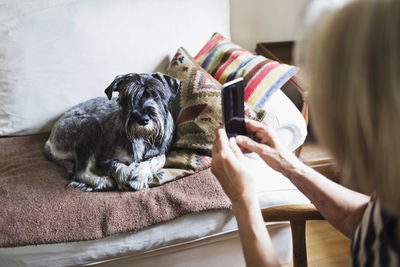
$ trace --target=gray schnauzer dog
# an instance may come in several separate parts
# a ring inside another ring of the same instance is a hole
[[[146,188],[156,172],[163,167],[167,150],[173,138],[174,124],[172,117],[169,111],[169,103],[179,91],[181,82],[175,78],[159,73],[151,74],[134,74],[118,75],[105,92],[108,98],[95,98],[77,105],[66,112],[55,124],[45,145],[45,154],[47,158],[65,167],[71,180],[69,186],[76,187],[84,191],[101,190],[111,190],[117,188],[121,190],[138,190]],[[119,91],[118,99],[112,97],[112,91]]]

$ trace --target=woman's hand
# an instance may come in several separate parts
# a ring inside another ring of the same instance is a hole
[[[213,146],[211,171],[217,178],[226,194],[231,200],[233,205],[241,203],[255,200],[256,196],[254,188],[254,179],[252,174],[245,166],[246,159],[236,143],[235,138],[230,138],[229,141],[224,129],[218,128],[216,135],[216,139]]]
[[[279,262],[274,251],[270,237],[266,229],[260,210],[256,193],[255,193],[253,176],[252,171],[246,164],[247,160],[236,143],[235,138],[228,138],[224,129],[218,128],[212,152],[212,161],[211,170],[217,178],[225,192],[232,202],[232,207],[238,224],[240,237],[247,266],[279,266]]]
[[[236,139],[237,145],[239,145],[243,150],[256,153],[273,169],[284,174],[284,175],[289,177],[291,171],[295,168],[301,166],[301,162],[297,158],[292,152],[285,149],[280,143],[275,131],[269,126],[263,123],[246,119],[246,129],[248,134],[254,138],[252,139],[246,136],[237,136]]]

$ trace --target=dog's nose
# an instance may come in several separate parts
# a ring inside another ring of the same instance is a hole
[[[144,126],[148,124],[149,123],[149,119],[147,115],[144,115],[139,112],[140,111],[134,110],[132,113],[132,117],[139,125]]]
[[[149,123],[149,119],[143,118],[141,119],[139,119],[137,120],[139,125],[144,126],[148,124]]]

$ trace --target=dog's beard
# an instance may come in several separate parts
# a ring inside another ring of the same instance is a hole
[[[131,122],[128,120],[125,125],[125,129],[128,139],[131,140],[139,138],[142,138],[148,142],[148,143],[153,144],[158,141],[160,141],[163,139],[164,131],[164,124],[159,119],[155,120],[150,120],[148,124],[144,125],[141,125],[136,122]]]

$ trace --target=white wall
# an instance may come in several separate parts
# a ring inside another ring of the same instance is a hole
[[[294,40],[296,37],[296,32],[302,19],[305,7],[312,0],[230,0],[231,4],[231,36],[232,40],[247,49],[254,51],[257,42],[264,42],[281,41]]]

